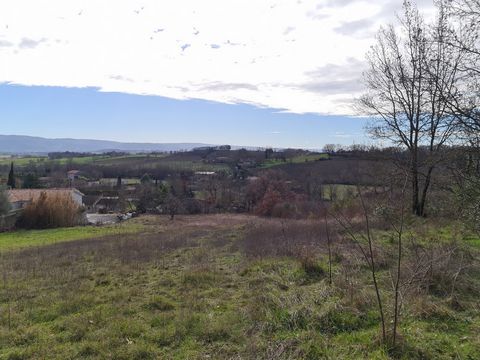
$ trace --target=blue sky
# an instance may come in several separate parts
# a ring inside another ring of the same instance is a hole
[[[187,0],[165,1],[151,0],[95,1],[73,0],[0,1],[0,133],[60,137],[110,139],[124,141],[227,143],[239,145],[318,148],[327,143],[369,143],[364,133],[365,118],[355,118],[354,102],[365,90],[362,74],[367,67],[366,56],[380,27],[392,22],[402,6],[401,0],[272,0],[256,1],[234,0]],[[429,17],[433,13],[433,0],[417,0],[420,10]]]
[[[202,100],[178,100],[157,96],[144,96],[119,93],[101,92],[93,88],[73,88],[34,86],[23,86],[2,84],[0,88],[0,133],[52,137],[90,138],[138,142],[197,142],[259,146],[320,148],[326,143],[338,143],[347,144],[368,142],[362,135],[365,120],[345,116],[283,113],[272,109],[240,104],[226,104]]]

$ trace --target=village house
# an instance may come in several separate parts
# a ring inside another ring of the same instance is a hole
[[[23,208],[40,197],[42,193],[46,193],[47,197],[50,195],[53,196],[70,196],[75,203],[79,206],[83,206],[83,200],[84,194],[78,190],[74,188],[58,188],[54,189],[15,189],[7,190],[8,199],[11,204],[13,210],[18,210]]]
[[[68,180],[72,182],[79,179],[81,175],[81,171],[77,170],[71,170],[67,172],[67,176]]]
[[[84,204],[86,208],[89,213],[99,213],[103,214],[111,212],[111,213],[116,212],[121,212],[121,202],[119,196],[87,195],[84,198]]]

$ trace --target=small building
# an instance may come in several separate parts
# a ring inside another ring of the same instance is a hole
[[[12,206],[12,210],[17,210],[23,208],[40,197],[43,192],[48,196],[70,196],[75,203],[79,206],[83,206],[83,200],[84,194],[78,190],[74,188],[57,188],[53,189],[15,189],[7,190],[7,195],[10,202]]]
[[[196,170],[195,175],[200,176],[211,176],[216,175],[216,173],[212,171],[197,171]]]
[[[91,213],[99,213],[103,214],[111,212],[121,212],[121,202],[119,196],[104,196],[102,195],[98,196],[90,195],[86,195],[84,202],[88,212]]]
[[[72,182],[72,181],[77,180],[79,179],[81,175],[81,171],[77,170],[71,170],[67,172],[67,176],[68,180]]]

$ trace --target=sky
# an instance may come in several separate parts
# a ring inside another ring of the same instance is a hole
[[[358,116],[352,105],[363,90],[362,72],[366,67],[365,56],[380,26],[393,21],[401,6],[401,0],[361,1],[357,0],[114,0],[17,0],[0,2],[0,133],[56,137],[93,138],[126,141],[228,143],[235,145],[320,148],[327,143],[365,143],[369,141],[363,130],[367,119]],[[432,11],[431,1],[421,0],[418,6],[427,13]]]

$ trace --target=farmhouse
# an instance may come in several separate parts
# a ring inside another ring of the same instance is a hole
[[[77,179],[79,179],[81,175],[81,171],[77,170],[71,170],[67,172],[67,177],[69,181],[79,180]]]
[[[84,194],[78,190],[73,188],[57,188],[53,189],[17,189],[7,190],[7,194],[13,210],[21,209],[33,201],[37,200],[41,195],[42,193],[46,193],[47,197],[50,195],[55,196],[70,196],[75,203],[79,206],[83,206],[83,200]]]

